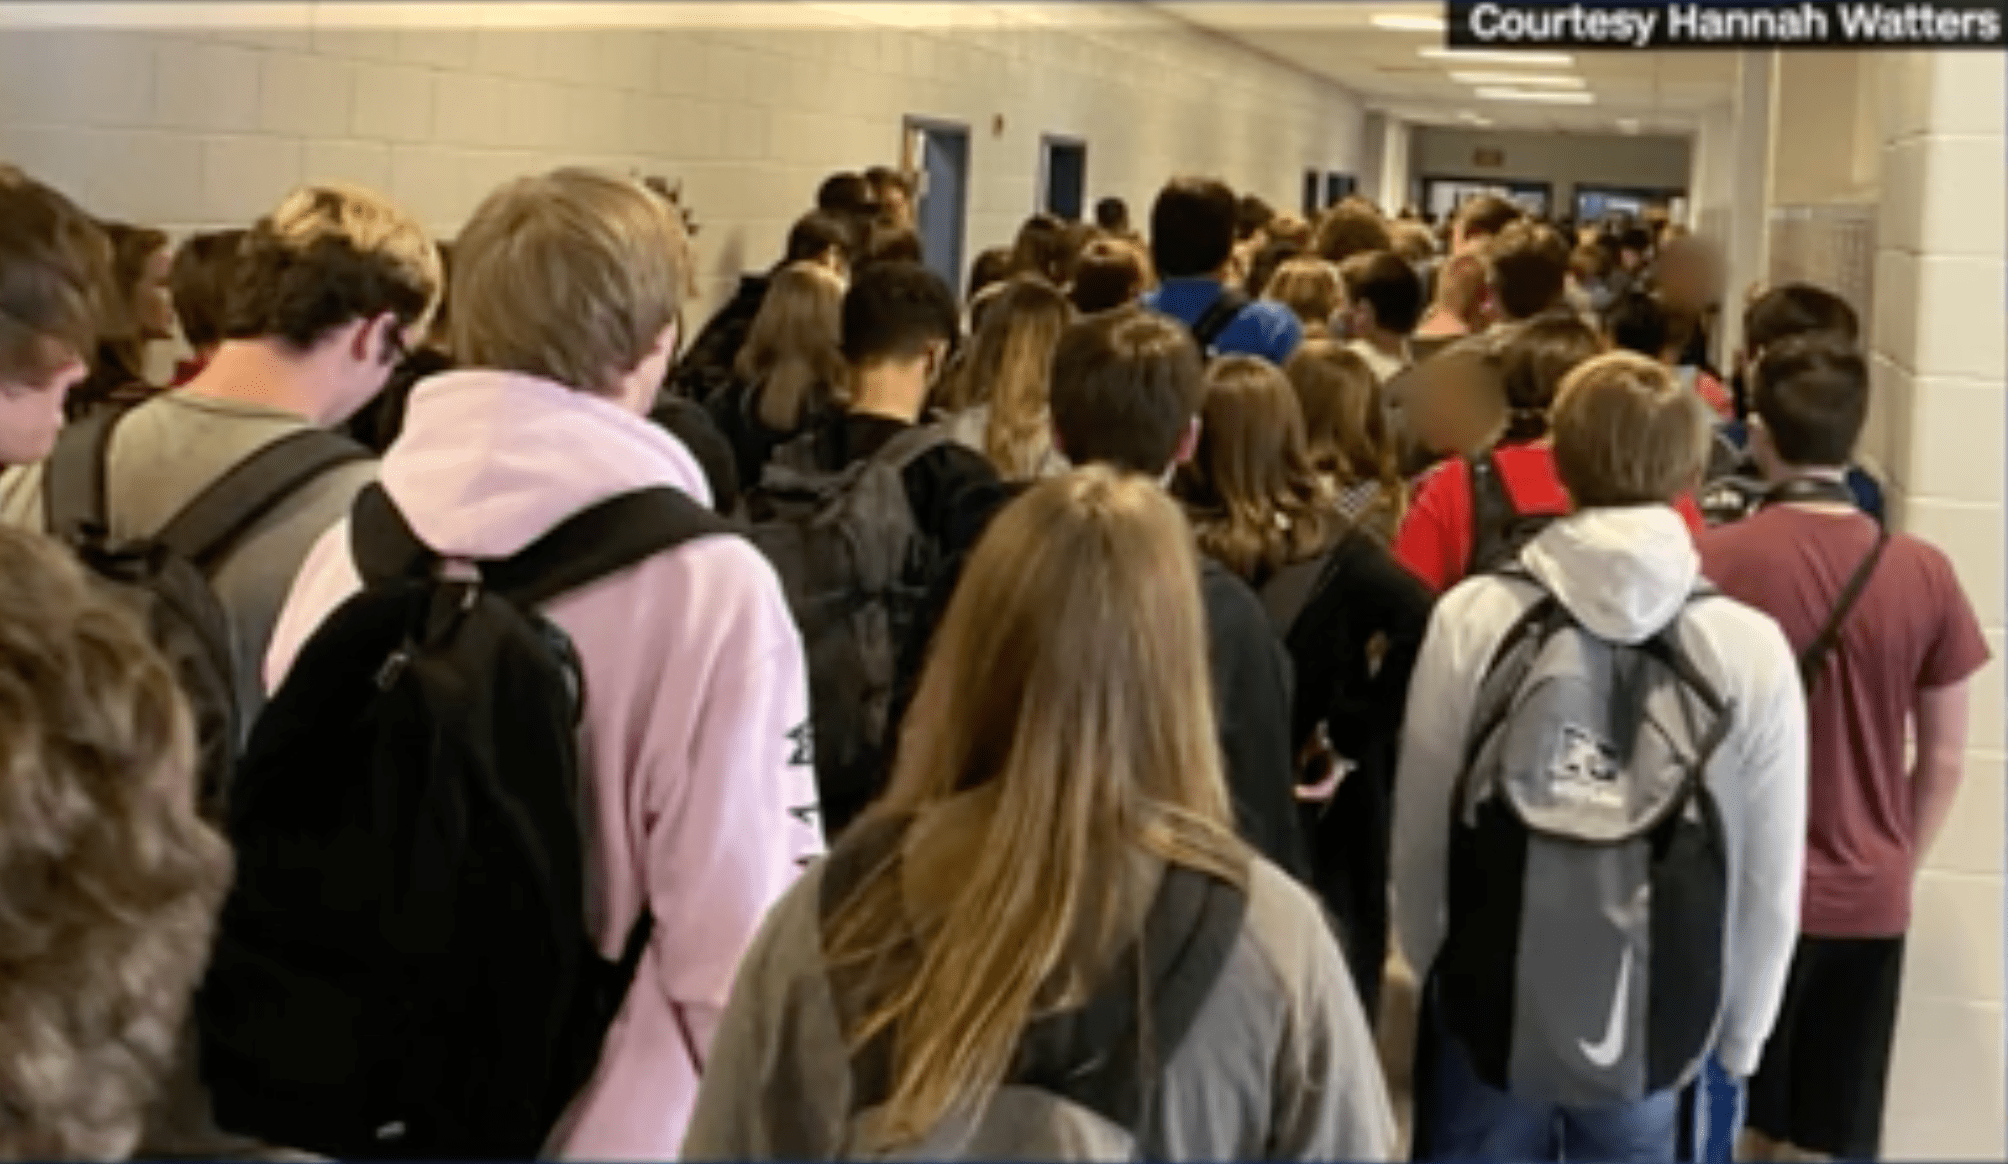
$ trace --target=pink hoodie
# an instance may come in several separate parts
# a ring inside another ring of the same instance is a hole
[[[709,1045],[740,960],[763,916],[823,846],[807,737],[807,679],[802,646],[775,573],[755,548],[736,537],[701,539],[557,600],[545,611],[579,649],[588,696],[581,759],[591,786],[588,908],[603,955],[615,959],[646,898],[655,915],[654,939],[607,1039],[599,1069],[561,1123],[545,1152],[565,1158],[670,1159],[678,1154]],[[447,556],[500,557],[516,552],[575,512],[618,493],[667,483],[706,503],[709,491],[697,462],[673,436],[615,404],[532,376],[466,370],[429,379],[412,395],[406,428],[383,462],[381,481],[424,542]],[[277,627],[267,662],[267,684],[275,689],[313,629],[358,587],[345,522],[324,536],[302,569]]]

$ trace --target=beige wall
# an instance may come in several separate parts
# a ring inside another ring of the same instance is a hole
[[[1894,509],[1907,529],[1946,550],[1979,614],[1996,658],[1974,686],[1967,777],[1945,836],[1927,858],[1919,881],[1887,1120],[1886,1154],[1892,1158],[2001,1159],[2008,1153],[2003,995],[2004,711],[2004,432],[2004,321],[2008,321],[2008,262],[2004,262],[2004,84],[2000,58],[1986,55],[1910,53],[1877,61],[1881,185],[1874,340],[1877,404],[1888,416]]]
[[[1413,178],[1442,177],[1518,180],[1550,183],[1558,212],[1572,215],[1575,186],[1582,184],[1684,189],[1691,179],[1690,142],[1682,137],[1546,133],[1439,126],[1417,126],[1412,130],[1408,172]],[[1478,149],[1499,150],[1504,164],[1481,169],[1473,163]]]
[[[698,240],[712,301],[742,267],[765,267],[827,171],[897,160],[903,114],[968,122],[973,156],[965,257],[1008,238],[1035,206],[1041,132],[1068,133],[1088,140],[1088,196],[1123,195],[1140,219],[1160,182],[1175,171],[1212,172],[1283,207],[1297,207],[1305,168],[1352,170],[1357,163],[1362,109],[1349,92],[1142,6],[1003,4],[0,4],[0,155],[61,184],[98,212],[180,228],[248,221],[300,180],[343,177],[384,188],[445,235],[503,178],[563,162],[583,162],[681,177],[703,229]]]

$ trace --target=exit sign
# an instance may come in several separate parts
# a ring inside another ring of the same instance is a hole
[[[1496,148],[1479,148],[1474,151],[1474,164],[1479,167],[1492,168],[1503,166],[1504,162],[1504,151]]]

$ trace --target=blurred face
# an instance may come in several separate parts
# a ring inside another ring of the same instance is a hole
[[[1410,431],[1421,446],[1437,454],[1463,453],[1487,436],[1477,403],[1487,387],[1481,378],[1486,374],[1482,364],[1468,357],[1445,355],[1424,364],[1425,373],[1414,376],[1405,406]]]
[[[173,333],[177,321],[168,280],[172,255],[167,248],[161,248],[149,257],[132,292],[135,319],[139,324],[143,338],[150,340],[168,339]]]
[[[882,197],[883,212],[893,223],[903,228],[910,228],[914,226],[913,205],[906,193],[896,187],[886,189]]]
[[[60,357],[46,374],[32,380],[20,381],[0,379],[0,466],[30,464],[41,461],[51,451],[64,423],[64,401],[70,389],[86,377],[87,369],[84,360],[74,352],[63,349]]]

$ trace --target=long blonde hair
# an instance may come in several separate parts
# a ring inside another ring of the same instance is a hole
[[[813,393],[822,388],[842,399],[848,368],[841,354],[841,307],[845,289],[842,278],[822,263],[804,261],[791,264],[774,275],[735,363],[735,371],[750,384],[758,386],[757,418],[772,431],[793,431],[800,427]]]
[[[965,362],[961,363],[945,403],[952,412],[987,404],[990,412],[984,435],[984,453],[1005,479],[1026,480],[1038,475],[1039,461],[1048,447],[1050,370],[1054,350],[1073,313],[1071,303],[1059,289],[1039,277],[1022,275],[1008,281],[983,310]]]
[[[911,821],[967,791],[982,788],[989,805],[979,840],[955,851],[963,867],[939,882],[948,905],[920,951],[903,961],[892,956],[913,939],[897,861],[881,862],[838,909],[824,934],[832,969],[867,967],[887,978],[849,1037],[858,1048],[884,1032],[892,1038],[891,1086],[874,1128],[886,1148],[915,1143],[954,1113],[981,1107],[1001,1081],[1022,1030],[1039,1015],[1080,1000],[1132,933],[1122,906],[1139,892],[1139,856],[1181,865],[1245,885],[1249,852],[1235,836],[1218,758],[1195,561],[1185,520],[1153,481],[1098,465],[1039,483],[994,519],[954,596],[904,730],[889,791],[846,835],[850,845],[888,822]]]
[[[1201,548],[1237,574],[1258,585],[1273,571],[1319,552],[1331,542],[1338,522],[1331,492],[1317,472],[1307,448],[1303,415],[1290,381],[1274,365],[1254,356],[1232,356],[1216,360],[1208,371],[1199,442],[1193,461],[1181,471],[1178,488],[1189,508]]]

